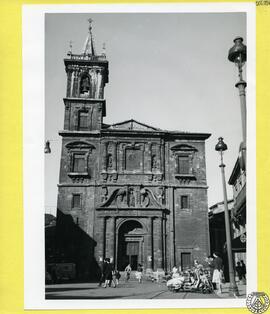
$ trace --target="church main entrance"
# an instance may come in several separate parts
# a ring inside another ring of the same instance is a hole
[[[119,228],[118,233],[118,237],[117,260],[117,264],[118,270],[124,270],[127,265],[130,264],[133,271],[137,269],[139,263],[143,265],[144,255],[144,232],[143,227],[139,221],[133,220],[128,220],[123,223]]]

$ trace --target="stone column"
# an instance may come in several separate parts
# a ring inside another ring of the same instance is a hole
[[[65,110],[64,125],[64,130],[69,130],[70,128],[70,103],[66,103],[65,106]]]
[[[163,244],[163,221],[162,217],[159,217],[154,220],[154,253],[155,257],[154,262],[155,269],[159,270],[163,270],[163,254],[162,250]]]
[[[157,165],[157,169],[160,173],[161,169],[161,159],[160,148],[160,144],[158,143],[156,147],[156,151]]]
[[[113,261],[114,269],[117,265],[116,264],[116,219],[118,218],[114,217],[113,218]]]
[[[101,168],[102,172],[106,172],[107,164],[107,149],[108,143],[106,142],[102,142],[101,147],[102,160],[102,164]]]
[[[99,71],[99,75],[98,78],[100,83],[99,87],[98,96],[99,99],[103,99],[104,97],[104,87],[105,83],[104,82],[104,78],[105,72],[103,68]]]
[[[170,265],[169,265],[171,269],[176,264],[175,251],[175,217],[174,198],[174,189],[173,187],[169,187],[168,190],[168,200],[170,213],[169,220],[169,227],[170,233],[169,233],[170,253]]]
[[[164,270],[166,271],[168,270],[167,263],[167,238],[166,221],[166,217],[164,217],[163,220],[163,256]]]
[[[72,95],[73,97],[77,97],[78,95],[77,96],[78,92],[78,75],[79,75],[78,71],[75,70],[74,72],[73,85]]]
[[[71,70],[67,70],[67,84],[66,97],[70,97],[71,95],[71,86],[72,72]]]
[[[151,172],[151,145],[150,143],[146,143],[145,146],[145,152],[144,150],[145,159],[144,157],[145,167],[144,165],[145,172]]]
[[[108,246],[106,251],[107,255],[108,258],[113,259],[114,259],[114,255],[115,239],[114,225],[115,225],[114,217],[110,217],[109,219],[108,217],[108,225],[106,235],[107,239],[106,240],[107,246]],[[114,261],[113,262],[114,264]]]
[[[112,170],[116,172],[117,170],[117,144],[116,142],[112,142]]]
[[[161,158],[161,163],[160,170],[163,174],[165,170],[164,167],[164,145],[162,142],[161,147],[161,152],[160,153],[161,155],[160,160]]]
[[[154,257],[153,252],[153,217],[150,217],[148,220],[148,228],[149,232],[147,236],[146,249],[145,251],[147,256],[146,265],[147,265],[146,267],[147,271],[152,271],[153,269],[153,261]]]
[[[103,228],[102,232],[103,230],[102,245],[102,256],[103,260],[105,259],[106,255],[106,231],[107,217],[104,217],[103,220]]]

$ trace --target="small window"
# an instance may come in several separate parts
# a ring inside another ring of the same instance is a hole
[[[189,157],[187,156],[179,156],[178,159],[178,173],[181,174],[189,174],[190,172],[190,166]]]
[[[73,194],[72,203],[72,208],[81,208],[81,195],[79,194]]]
[[[78,127],[79,130],[87,130],[88,128],[87,122],[88,118],[88,112],[82,111],[80,113],[79,111]]]
[[[185,209],[189,208],[189,200],[187,195],[182,195],[180,198],[181,205],[181,209]]]
[[[85,156],[81,154],[74,154],[73,165],[73,172],[82,173],[80,172],[85,172]]]

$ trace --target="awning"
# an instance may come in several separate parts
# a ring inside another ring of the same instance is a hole
[[[236,238],[232,239],[232,251],[235,252],[246,252],[246,233],[244,233],[242,234]],[[224,250],[228,249],[227,248],[227,243],[225,242],[224,246]]]
[[[246,252],[246,233],[244,233],[242,234],[236,238],[232,240],[232,250],[235,252]]]

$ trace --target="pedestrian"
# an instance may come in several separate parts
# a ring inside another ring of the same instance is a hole
[[[207,260],[208,266],[209,264],[209,269],[211,281],[214,289],[216,289],[216,283],[215,283],[212,281],[213,277],[214,268],[214,264],[213,262],[214,260],[212,256],[208,256]]]
[[[98,286],[100,287],[104,281],[104,266],[105,260],[102,260],[101,266],[100,267],[101,271],[100,278]]]
[[[112,271],[112,280],[114,284],[114,288],[115,287],[119,285],[119,280],[121,276],[120,272],[116,269]]]
[[[130,274],[132,269],[131,268],[130,264],[128,264],[125,269],[126,280],[127,282],[130,278]]]
[[[213,254],[214,258],[213,263],[214,267],[213,276],[212,282],[216,284],[216,287],[218,291],[217,293],[221,294],[222,292],[222,287],[223,269],[223,264],[222,260],[217,252]]]
[[[246,266],[243,260],[241,260],[241,267],[242,277],[244,280],[244,285],[246,282]]]
[[[136,276],[140,284],[141,282],[142,284],[142,276],[143,268],[141,264],[138,264],[138,266]]]
[[[109,287],[112,281],[112,266],[110,262],[110,259],[109,258],[105,258],[104,269],[104,278],[105,282],[103,287],[106,288],[108,284]]]
[[[242,276],[243,278],[242,274],[242,270],[241,263],[239,262],[237,262],[237,264],[235,268],[236,271],[240,282],[241,280],[242,282]]]
[[[175,266],[173,266],[172,271],[172,278],[177,278],[179,273],[178,272],[178,268]]]

